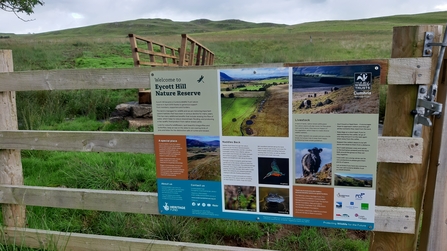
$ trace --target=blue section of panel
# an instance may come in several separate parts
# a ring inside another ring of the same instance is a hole
[[[232,220],[241,220],[257,222],[261,222],[285,224],[291,224],[309,226],[339,228],[343,228],[361,230],[371,230],[375,227],[373,223],[367,223],[316,219],[300,218],[291,217],[290,215],[281,216],[260,214],[255,212],[223,212],[221,183],[210,181],[158,179],[158,197],[160,214],[170,215],[211,218],[218,218]]]

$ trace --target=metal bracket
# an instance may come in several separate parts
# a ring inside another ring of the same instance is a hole
[[[413,137],[422,137],[422,126],[432,126],[432,122],[430,118],[431,115],[439,116],[442,111],[442,104],[434,101],[429,100],[427,95],[428,86],[419,86],[417,103],[416,108],[413,112],[415,116],[413,128]]]
[[[424,45],[423,54],[424,57],[431,57],[433,54],[433,49],[432,49],[434,38],[434,32],[426,32],[425,35]]]

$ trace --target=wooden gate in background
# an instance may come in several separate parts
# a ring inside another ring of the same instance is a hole
[[[25,228],[25,205],[36,206],[149,214],[158,214],[157,193],[112,191],[81,189],[24,186],[20,154],[20,150],[76,151],[97,152],[117,152],[154,153],[153,133],[107,132],[29,131],[18,129],[15,91],[94,89],[131,89],[148,87],[151,68],[54,70],[48,71],[13,72],[12,51],[0,51],[0,84],[0,150],[0,165],[0,201],[3,205],[3,241],[21,246],[40,248],[55,246],[62,250],[228,250],[260,250],[244,248],[106,236],[60,232]],[[435,122],[436,141],[431,140],[431,128],[425,128],[421,138],[411,138],[413,117],[409,112],[415,108],[417,85],[430,84],[437,56],[422,58],[425,31],[434,31],[436,41],[440,41],[442,26],[419,26],[414,27],[399,27],[394,29],[392,59],[373,61],[381,64],[387,78],[383,82],[389,84],[389,89],[383,137],[379,137],[378,158],[379,163],[377,187],[377,200],[375,229],[371,236],[370,250],[415,250],[423,205],[425,205],[420,250],[443,250],[447,246],[446,201],[446,167],[445,157],[438,159],[440,149],[445,146],[445,137],[442,133],[445,117]],[[441,77],[438,102],[445,103],[445,78]],[[246,67],[277,67],[316,64],[312,63],[296,64],[271,64]],[[344,63],[340,62],[323,62],[327,65]],[[433,164],[428,168],[429,153]],[[370,63],[371,59],[354,63]],[[171,69],[188,69],[188,67],[176,67]],[[215,67],[206,68],[232,68],[223,66]],[[427,173],[430,179],[426,187]],[[426,202],[422,203],[426,192]]]

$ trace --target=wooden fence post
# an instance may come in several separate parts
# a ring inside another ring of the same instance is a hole
[[[388,250],[411,251],[416,249],[418,236],[419,225],[419,220],[421,215],[423,198],[425,190],[432,128],[424,126],[422,136],[424,141],[423,150],[424,148],[422,164],[409,164],[379,163],[377,173],[376,205],[384,206],[405,207],[413,207],[416,211],[416,225],[415,234],[403,234],[395,233],[373,232],[370,239],[370,250]],[[383,131],[383,136],[396,136],[411,137],[412,135],[414,117],[410,113],[415,107],[417,98],[418,86],[408,82],[408,85],[389,85],[387,98],[384,124]],[[434,32],[435,37],[435,41],[439,41],[442,31],[442,26],[434,25],[426,25],[422,26],[417,26],[395,27],[393,32],[392,53],[391,58],[422,57],[425,36],[425,32]],[[434,52],[432,59],[433,64],[436,65],[438,52]]]
[[[6,150],[0,149],[0,184],[15,185],[23,185],[23,176],[20,152],[20,150]],[[4,91],[0,93],[0,130],[18,130],[18,124],[16,102],[16,93],[12,91]],[[25,227],[25,206],[17,205],[2,205],[3,219],[3,225],[10,227]],[[0,72],[12,72],[13,70],[12,50],[0,50]]]
[[[442,118],[434,121],[433,136],[426,194],[424,202],[424,208],[419,249],[421,251],[441,251],[446,249],[447,245],[447,168],[447,112],[446,108],[447,94],[447,69],[446,65],[447,61],[447,54],[444,54],[443,66],[440,77],[437,102],[443,103]]]

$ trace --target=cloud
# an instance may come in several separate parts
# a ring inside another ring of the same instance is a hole
[[[164,18],[176,21],[189,21],[203,18],[213,20],[237,19],[255,23],[268,22],[292,25],[307,22],[329,20],[346,20],[405,14],[422,13],[432,11],[447,10],[447,4],[442,0],[398,0],[394,1],[378,0],[373,2],[364,0],[246,0],[209,1],[205,0],[173,0],[169,1],[155,0],[150,1],[144,0],[129,0],[125,1],[107,0],[45,0],[45,5],[36,7],[32,16],[22,15],[24,19],[36,19],[30,22],[24,22],[20,20],[12,13],[3,12],[0,16],[0,33],[10,32],[15,33],[41,32],[72,28],[103,23],[116,22],[146,18]]]
[[[447,4],[441,4],[443,5],[439,5],[435,6],[435,9],[438,10],[443,11],[447,10]]]

